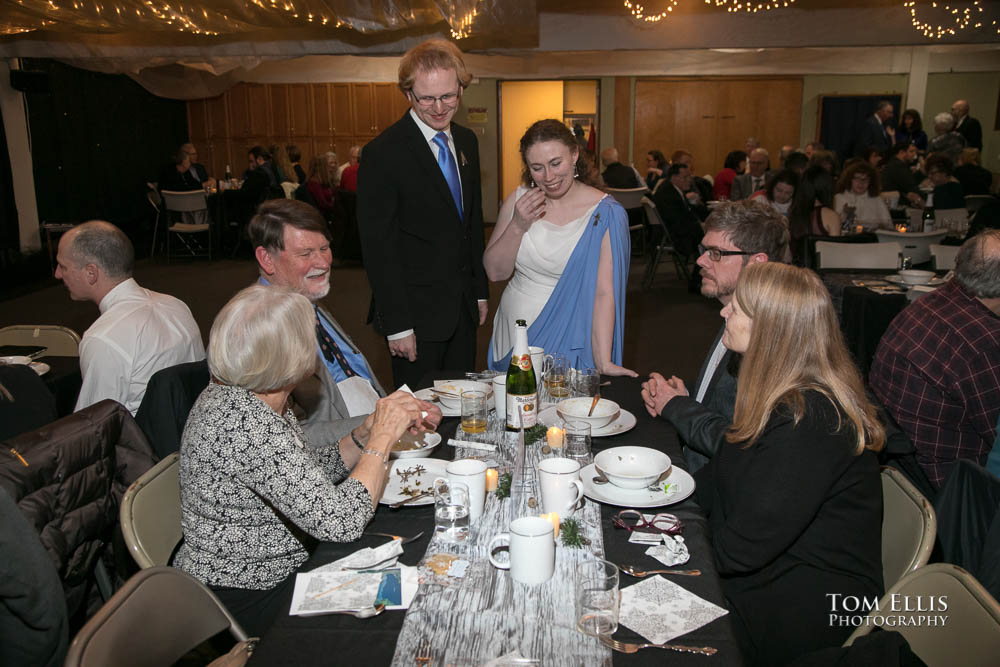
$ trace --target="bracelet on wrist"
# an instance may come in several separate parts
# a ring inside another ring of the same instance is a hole
[[[377,457],[382,460],[384,468],[388,471],[389,465],[389,460],[387,454],[384,453],[369,447],[367,447],[362,450],[362,455],[369,455]]]

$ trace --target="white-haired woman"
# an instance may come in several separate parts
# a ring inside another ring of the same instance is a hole
[[[733,420],[723,445],[699,478],[699,500],[709,513],[716,559],[736,631],[747,665],[782,665],[809,651],[842,644],[853,628],[830,622],[830,615],[849,616],[857,610],[840,602],[863,598],[871,603],[882,594],[881,539],[882,499],[877,452],[884,444],[884,433],[863,390],[862,378],[845,347],[827,289],[813,272],[789,265],[771,262],[752,264],[743,269],[733,298],[721,313],[726,320],[722,343],[742,355]]]
[[[316,362],[315,311],[306,297],[279,287],[256,285],[240,291],[217,315],[211,331],[207,358],[213,379],[192,408],[181,441],[179,470],[184,541],[173,564],[210,586],[251,635],[258,635],[268,627],[315,540],[345,542],[359,539],[384,489],[391,444],[422,416],[419,403],[409,395],[398,393],[377,402],[370,436],[363,452],[350,443],[311,448],[286,401],[295,384],[312,374]]]

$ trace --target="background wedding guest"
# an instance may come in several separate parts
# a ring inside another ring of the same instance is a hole
[[[944,154],[930,154],[925,163],[928,180],[933,188],[933,205],[936,210],[961,209],[965,207],[964,191],[961,184],[953,176],[953,161]]]
[[[715,176],[712,194],[714,199],[719,200],[727,200],[731,198],[731,192],[733,183],[737,176],[743,173],[746,166],[747,157],[747,153],[741,150],[729,152],[725,159],[723,169]]]
[[[177,298],[142,288],[132,277],[134,254],[132,243],[120,229],[105,221],[90,221],[74,227],[59,239],[55,277],[65,284],[73,300],[94,302],[102,313],[82,336],[79,349],[80,366],[83,382],[76,405],[76,411],[108,398],[123,404],[134,415],[142,400],[149,378],[158,370],[179,364],[205,359],[205,353],[199,329],[188,307]]]
[[[772,262],[751,264],[741,274],[733,298],[721,312],[726,321],[722,341],[727,348],[741,355],[733,421],[717,454],[698,475],[697,500],[708,514],[716,560],[739,644],[747,665],[782,665],[812,650],[841,645],[853,629],[829,622],[831,594],[875,600],[883,593],[881,550],[882,495],[877,452],[884,446],[884,432],[866,395],[862,378],[845,346],[829,293],[819,277],[807,269]]]
[[[921,118],[919,112],[915,109],[907,109],[901,114],[899,125],[896,130],[895,139],[895,143],[913,143],[920,150],[927,150],[928,139],[927,134],[923,131]]]
[[[862,225],[868,228],[878,228],[891,229],[892,223],[887,205],[880,195],[880,181],[878,172],[871,164],[863,160],[860,159],[847,163],[838,181],[836,188],[837,192],[834,199],[834,209],[840,217],[842,224],[842,232],[853,233],[856,225]]]
[[[664,176],[664,172],[669,165],[663,153],[657,149],[652,149],[647,154],[647,168],[646,185],[650,190],[654,190],[657,184]]]
[[[799,179],[797,173],[789,169],[783,169],[772,176],[763,191],[754,195],[750,200],[764,202],[780,214],[787,217]]]
[[[815,165],[810,167],[803,173],[795,192],[788,216],[793,259],[797,264],[804,260],[802,240],[809,236],[839,236],[841,232],[841,224],[840,217],[833,208],[833,180],[829,172],[821,166]]]

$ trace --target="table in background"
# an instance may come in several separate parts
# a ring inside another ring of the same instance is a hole
[[[79,357],[61,356],[44,356],[35,360],[49,365],[50,370],[41,377],[55,398],[56,404],[57,416],[61,418],[74,412],[75,405],[82,385],[82,376],[79,363]]]
[[[304,617],[280,616],[262,639],[251,660],[251,664],[325,664],[339,660],[376,665],[389,665],[392,661],[404,618],[402,613],[386,612],[373,619],[361,620],[342,615]],[[602,386],[602,394],[636,415],[638,422],[633,430],[616,436],[592,439],[595,453],[610,447],[625,445],[649,446],[666,452],[675,464],[687,469],[675,431],[667,423],[649,418],[642,406],[639,378],[613,378],[610,386]],[[706,519],[692,497],[666,509],[685,522],[684,537],[692,558],[681,567],[702,569],[701,577],[672,577],[671,581],[712,603],[725,607],[725,602],[715,565]],[[743,662],[727,615],[674,640],[682,644],[714,646],[720,652],[712,657],[647,649],[631,655],[613,653],[612,658],[614,665],[704,665],[707,659],[714,665],[739,665]],[[372,522],[366,530],[411,536],[423,529],[424,537],[406,546],[400,563],[416,566],[426,551],[434,526],[433,505],[392,510],[380,505]],[[610,520],[621,508],[601,505],[600,517],[606,559],[618,563],[631,563],[642,569],[654,569],[663,565],[644,554],[646,546],[628,543],[626,534],[613,528]],[[362,547],[380,545],[386,539],[365,535],[360,542],[345,544],[322,543],[300,571],[306,571],[344,556]],[[502,645],[503,637],[496,636],[483,639],[483,655],[500,655],[510,649]],[[439,430],[446,441],[458,426],[458,419],[446,419]],[[449,460],[454,456],[454,448],[442,444],[434,451],[434,457]],[[622,625],[615,637],[628,641],[640,641],[640,637]],[[639,581],[622,574],[622,584],[627,586]],[[440,380],[457,375],[440,374]]]
[[[883,280],[895,271],[880,272],[867,270],[862,273],[825,272],[822,278],[829,291],[838,316],[847,347],[854,357],[862,374],[866,378],[880,341],[893,319],[908,305],[906,292],[890,294],[879,294],[865,287],[854,285],[854,281]]]

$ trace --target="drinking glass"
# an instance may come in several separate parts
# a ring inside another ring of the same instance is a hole
[[[566,457],[580,463],[581,468],[589,464],[591,449],[591,426],[588,422],[576,421],[569,421],[564,424],[564,449]]]
[[[618,567],[613,563],[603,560],[581,562],[576,569],[576,610],[577,628],[583,633],[594,636],[611,636],[618,628],[620,601]]]
[[[487,420],[488,408],[486,400],[486,393],[481,391],[466,391],[461,394],[461,425],[464,432],[471,434],[480,434],[485,432],[487,427]]]
[[[593,397],[598,393],[600,382],[600,375],[596,369],[592,368],[582,368],[575,371],[573,391],[577,397]]]
[[[463,542],[468,539],[470,528],[470,495],[468,485],[464,483],[442,478],[435,478],[433,485],[433,489],[435,505],[435,533],[443,540],[449,542]]]
[[[552,354],[545,357],[543,379],[545,389],[552,402],[557,402],[569,397],[570,393],[568,382],[569,363],[566,357],[560,354]]]

